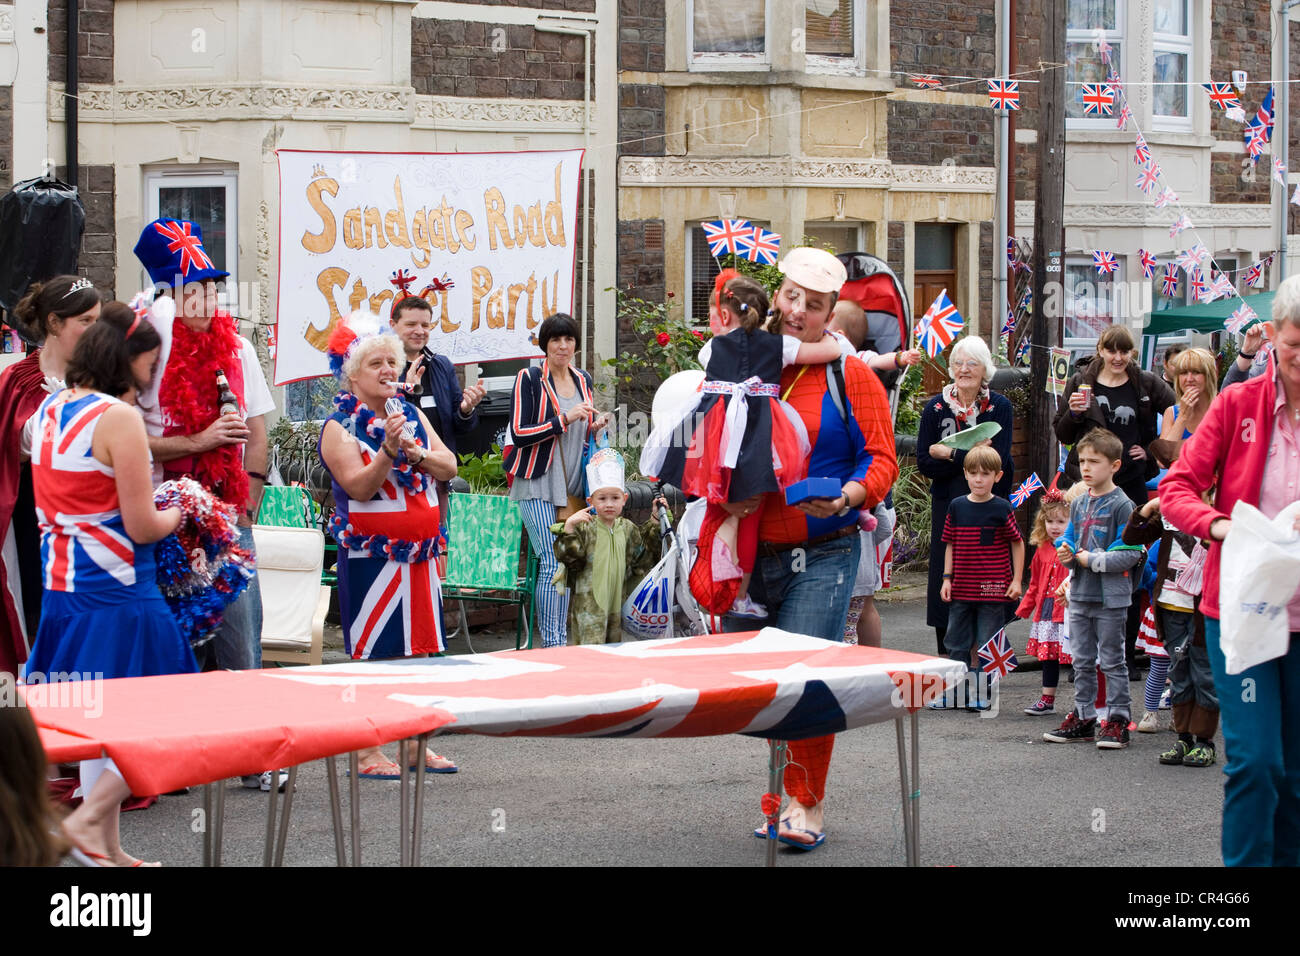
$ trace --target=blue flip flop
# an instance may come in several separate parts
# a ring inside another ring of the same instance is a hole
[[[437,768],[428,766],[427,760],[424,767],[425,773],[446,774],[453,774],[458,772],[458,766],[445,767]],[[419,768],[418,765],[411,765],[408,769],[412,772],[418,772]]]
[[[816,849],[825,842],[826,836],[824,832],[794,828],[789,825],[789,816],[781,818],[780,825],[793,832],[807,834],[814,837],[814,842],[810,844],[800,842],[789,837],[777,836],[777,840],[784,845],[806,852]],[[754,829],[754,837],[760,839],[769,839],[767,825]]]

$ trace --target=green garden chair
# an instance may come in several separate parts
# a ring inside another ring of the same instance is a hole
[[[333,587],[337,586],[337,545],[326,529],[323,511],[305,487],[290,485],[266,485],[264,489],[257,520],[258,524],[277,527],[312,528],[321,530],[325,535],[325,568],[321,575],[321,584]],[[329,561],[331,553],[335,560]]]
[[[517,505],[506,496],[451,493],[449,497],[447,564],[442,590],[445,602],[456,601],[459,605],[459,622],[452,636],[463,635],[469,645],[470,639],[464,602],[514,605],[519,609],[516,624],[516,651],[523,646],[526,629],[528,647],[532,648],[535,623],[534,596],[538,565],[536,555],[528,548],[525,574],[519,574],[521,547],[528,547]]]

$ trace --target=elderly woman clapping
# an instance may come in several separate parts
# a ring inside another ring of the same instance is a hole
[[[321,430],[320,458],[331,477],[336,510],[329,529],[339,545],[338,584],[345,645],[354,660],[420,656],[443,651],[441,592],[436,567],[440,519],[434,479],[449,480],[457,471],[455,457],[443,444],[421,411],[400,398],[391,412],[385,405],[395,397],[405,358],[401,341],[375,317],[355,312],[334,331],[328,345],[330,364],[341,382],[334,411]],[[398,780],[402,771],[375,747],[359,754],[360,777]],[[429,752],[423,768],[430,772],[456,772],[454,763]]]
[[[945,438],[984,422],[995,422],[1002,430],[990,441],[1002,460],[1002,475],[993,488],[993,495],[1007,497],[1012,487],[1014,468],[1011,453],[1013,409],[1008,399],[988,389],[996,369],[988,347],[980,337],[967,335],[953,346],[948,365],[952,381],[939,394],[926,400],[920,418],[917,442],[917,465],[922,474],[931,479],[931,544],[927,598],[927,624],[936,630],[938,653],[945,656],[944,637],[947,631],[949,605],[940,598],[945,551],[942,533],[950,501],[970,492],[962,467],[966,452],[940,443]]]

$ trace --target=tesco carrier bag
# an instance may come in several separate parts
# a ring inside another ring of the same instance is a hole
[[[1300,585],[1300,535],[1292,528],[1300,510],[1300,501],[1291,504],[1270,521],[1259,510],[1239,500],[1232,510],[1230,530],[1223,544],[1220,557],[1219,601],[1221,620],[1221,643],[1227,674],[1237,674],[1250,667],[1281,656],[1287,652],[1289,639],[1288,606]]]

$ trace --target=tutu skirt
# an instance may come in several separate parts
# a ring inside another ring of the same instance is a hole
[[[151,575],[132,586],[86,592],[44,591],[39,631],[27,667],[27,673],[42,673],[48,681],[51,675],[75,673],[84,677],[120,678],[198,672],[198,666],[188,641],[183,636]]]
[[[1135,646],[1145,651],[1151,657],[1168,657],[1168,653],[1158,635],[1156,627],[1153,604],[1148,604],[1141,619]]]
[[[751,407],[751,420],[737,467],[731,470],[724,465],[724,451],[728,442],[726,420],[727,402],[714,401],[696,429],[683,463],[681,487],[685,493],[717,503],[748,498],[753,494],[777,491],[805,478],[810,448],[806,430],[787,404],[773,398],[750,399],[752,405],[759,405],[758,415]],[[743,488],[733,488],[733,476],[738,472],[746,477]],[[763,431],[768,433],[769,441],[764,441]]]

